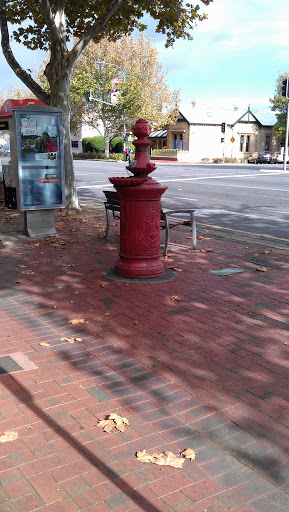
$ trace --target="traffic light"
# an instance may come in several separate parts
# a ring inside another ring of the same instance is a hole
[[[91,91],[86,91],[86,101],[88,104],[91,100]]]
[[[287,78],[283,80],[282,85],[282,96],[288,98],[289,98],[288,81],[288,76]]]
[[[221,123],[221,132],[224,133],[225,133],[225,122]]]

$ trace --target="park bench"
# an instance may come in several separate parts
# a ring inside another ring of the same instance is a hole
[[[165,242],[164,255],[166,255],[168,250],[170,229],[179,225],[190,225],[192,230],[192,241],[193,249],[196,249],[196,232],[195,209],[179,209],[173,210],[165,209],[161,209],[160,222],[161,229],[165,229]],[[106,229],[105,236],[109,237],[110,221],[110,213],[111,211],[114,219],[120,219],[120,198],[118,192],[104,190],[105,197],[106,199],[104,203],[106,214]],[[184,214],[189,216],[189,220],[183,220],[180,215]],[[175,215],[179,216],[175,217]]]

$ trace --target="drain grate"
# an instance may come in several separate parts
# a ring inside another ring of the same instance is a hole
[[[268,259],[264,259],[256,257],[250,257],[252,258],[247,258],[244,260],[250,263],[254,263],[253,264],[267,267],[271,267],[276,265],[276,264],[272,262],[267,260]]]
[[[23,370],[23,368],[18,364],[9,356],[2,356],[4,357],[0,357],[0,374],[3,374],[10,373]]]

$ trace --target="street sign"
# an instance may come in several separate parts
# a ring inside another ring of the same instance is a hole
[[[230,140],[233,144],[235,142],[235,138],[232,136]]]

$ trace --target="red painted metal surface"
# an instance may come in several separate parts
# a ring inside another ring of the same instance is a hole
[[[115,273],[123,277],[136,278],[153,278],[163,276],[164,268],[160,258],[160,198],[167,188],[162,186],[147,175],[155,169],[155,164],[150,163],[148,158],[147,149],[150,144],[147,138],[151,130],[149,125],[145,119],[139,119],[133,128],[133,133],[139,138],[132,143],[136,146],[135,161],[127,169],[135,175],[125,178],[115,177],[110,179],[120,196],[120,250],[115,268]]]
[[[11,99],[7,99],[2,105],[0,111],[0,118],[11,118],[12,116],[12,109],[15,107],[21,106],[36,105],[46,105],[42,101],[34,99],[27,99],[19,100]]]

